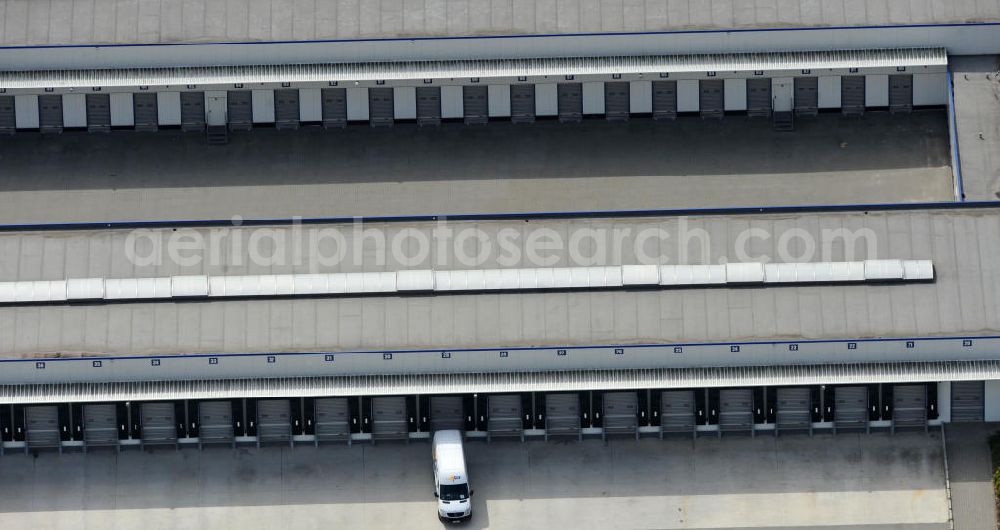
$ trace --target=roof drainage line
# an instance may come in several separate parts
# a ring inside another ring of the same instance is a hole
[[[665,35],[762,33],[801,31],[896,29],[960,28],[998,26],[1000,22],[954,22],[946,23],[869,25],[855,26],[842,25],[765,28],[730,28],[688,29],[634,32],[592,32],[525,34],[436,36],[430,37],[412,36],[354,39],[280,40],[274,41],[228,41],[157,43],[111,43],[77,44],[21,45],[0,46],[0,52],[8,50],[66,49],[79,48],[126,48],[173,47],[228,45],[268,45],[403,42],[521,39],[534,39],[560,37],[648,36]]]
[[[957,124],[957,112],[955,106],[953,72],[949,62],[947,74],[947,83],[949,103],[948,108],[949,127],[953,174],[955,181],[955,186],[956,200],[962,202],[966,200],[961,166],[961,162]]]
[[[623,210],[538,211],[400,215],[386,216],[285,217],[241,219],[240,226],[290,225],[295,224],[343,224],[359,222],[371,223],[430,222],[446,219],[454,221],[560,219],[583,218],[624,218],[726,215],[760,215],[786,213],[821,213],[938,210],[949,209],[962,210],[1000,207],[1000,200],[981,201],[951,201],[883,203],[866,203],[786,205]],[[91,222],[20,223],[0,224],[0,232],[29,231],[124,229],[139,228],[219,227],[232,225],[232,219],[179,219],[175,220],[126,220]]]

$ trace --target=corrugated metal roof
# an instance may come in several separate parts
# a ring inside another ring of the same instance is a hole
[[[383,375],[265,379],[245,379],[20,385],[0,385],[0,403],[24,404],[145,400],[344,396],[467,393],[537,392],[661,388],[812,385],[817,384],[903,383],[914,382],[1000,379],[1000,361],[957,361],[951,362],[877,363],[771,366],[715,367],[692,369],[647,369],[635,370],[484,373],[446,373],[411,375]]]
[[[785,70],[943,66],[947,64],[947,52],[942,48],[897,49],[679,55],[471,60],[306,64],[161,68],[134,68],[99,70],[0,71],[0,88],[15,89],[63,88],[100,86],[105,87],[170,86],[252,83],[324,83],[332,81],[358,81],[514,77],[525,76],[601,75],[653,73],[678,73],[720,71],[768,71]]]
[[[494,238],[504,229],[518,231],[518,249],[533,229],[552,229],[565,241],[579,230],[631,230],[632,235],[651,228],[672,235],[667,241],[651,240],[646,252],[670,263],[712,263],[740,261],[735,249],[739,235],[752,227],[772,236],[750,239],[746,252],[755,259],[782,262],[778,238],[792,229],[823,242],[823,233],[871,233],[872,250],[861,240],[833,239],[828,258],[835,261],[876,258],[934,260],[935,281],[891,285],[860,283],[829,285],[750,286],[742,288],[629,289],[578,291],[522,291],[511,293],[457,293],[447,296],[419,293],[370,297],[352,296],[279,299],[208,299],[198,302],[127,302],[108,304],[0,305],[0,356],[25,356],[81,352],[105,355],[166,355],[182,353],[215,353],[497,348],[532,346],[701,342],[740,342],[793,338],[812,339],[1000,335],[1000,209],[885,211],[604,219],[497,220],[453,222],[454,230],[478,229]],[[0,234],[0,281],[53,280],[70,277],[157,277],[184,275],[309,273],[312,263],[258,266],[239,253],[213,265],[208,257],[194,265],[162,264],[138,265],[127,259],[127,229],[60,232],[12,232]],[[397,268],[392,262],[379,266],[374,252],[355,265],[351,259],[314,271],[324,273]],[[678,244],[684,231],[703,230],[711,244],[703,257],[697,240],[685,258]],[[404,226],[432,237],[437,222],[368,225],[392,233]],[[553,253],[555,267],[572,266],[567,249]],[[285,237],[288,256],[293,253],[292,227],[275,227]],[[625,244],[620,262],[637,264],[632,244]],[[501,254],[495,246],[482,268],[499,267]],[[250,231],[231,235],[246,250]],[[197,228],[204,242],[213,239],[212,228]],[[354,248],[354,235],[346,231],[347,248]],[[797,257],[803,250],[799,244],[791,253]],[[462,267],[448,256],[451,267]],[[337,225],[313,225],[319,230]]]

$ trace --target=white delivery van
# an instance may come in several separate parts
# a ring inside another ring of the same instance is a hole
[[[454,522],[464,521],[471,517],[471,493],[464,455],[462,435],[459,430],[441,430],[434,433],[432,448],[433,468],[435,484],[435,495],[438,499],[438,513],[440,520]]]

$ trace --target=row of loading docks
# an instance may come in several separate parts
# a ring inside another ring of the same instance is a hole
[[[680,113],[694,113],[706,118],[720,118],[731,111],[764,118],[776,111],[792,111],[799,116],[813,116],[822,109],[839,109],[846,115],[860,115],[870,108],[887,108],[893,112],[910,112],[914,106],[943,105],[947,102],[946,79],[940,74],[903,74],[776,78],[582,82],[536,84],[396,87],[298,89],[294,88],[250,90],[65,94],[0,96],[0,132],[34,128],[49,133],[80,127],[100,133],[121,126],[146,131],[174,125],[188,131],[202,131],[208,126],[227,126],[231,130],[248,130],[265,123],[280,129],[295,129],[302,123],[320,123],[326,127],[343,127],[349,122],[367,121],[371,126],[384,127],[402,120],[433,126],[446,119],[460,119],[469,124],[482,124],[493,118],[507,118],[516,123],[532,122],[538,117],[555,117],[564,122],[576,122],[588,115],[602,115],[609,120],[626,120],[633,115],[650,115],[658,119],[673,119]]]
[[[937,384],[924,384],[831,386],[531,393],[482,395],[402,396],[210,400],[20,406],[0,405],[0,438],[6,442],[21,441],[27,450],[61,448],[63,442],[76,441],[87,447],[120,446],[120,440],[132,440],[143,446],[176,446],[181,439],[197,439],[199,444],[235,444],[241,439],[259,444],[292,444],[295,436],[312,434],[314,443],[351,442],[351,434],[368,433],[373,442],[410,439],[410,433],[450,429],[483,432],[487,438],[524,438],[528,430],[549,437],[581,438],[585,429],[599,428],[602,435],[638,436],[640,429],[656,428],[661,437],[675,434],[695,436],[703,425],[716,425],[715,434],[755,433],[769,423],[775,435],[791,431],[811,433],[819,421],[835,432],[850,430],[868,431],[877,420],[880,427],[926,429],[929,420],[937,418]],[[952,383],[950,395],[951,421],[983,421],[985,396],[983,381]]]

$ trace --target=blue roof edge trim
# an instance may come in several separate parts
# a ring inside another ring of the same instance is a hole
[[[464,348],[408,349],[326,351],[284,352],[247,352],[138,355],[104,355],[16,358],[0,358],[0,363],[22,363],[97,360],[176,359],[193,358],[228,357],[297,356],[347,355],[394,353],[404,354],[411,353],[516,351],[569,350],[582,350],[628,348],[656,348],[769,345],[773,346],[791,344],[829,344],[903,342],[909,341],[920,342],[935,342],[957,340],[993,340],[1000,339],[1000,335],[958,335],[954,336],[846,338],[842,339],[794,339],[747,341],[730,341],[616,344],[615,343],[591,345],[555,345],[537,346]]]
[[[926,210],[1000,208],[1000,200],[953,202],[952,201],[930,202],[822,204],[760,206],[746,206],[621,210],[544,211],[424,214],[381,216],[290,217],[241,219],[241,226],[285,225],[297,223],[306,224],[337,224],[359,222],[425,222],[446,219],[459,221],[480,220],[502,220],[506,219],[523,220],[536,219],[662,217],[702,215],[760,215],[780,213],[818,213]],[[231,219],[177,219],[173,220],[124,220],[89,222],[19,223],[0,224],[0,232],[21,231],[125,229],[132,228],[205,227],[232,225]]]

